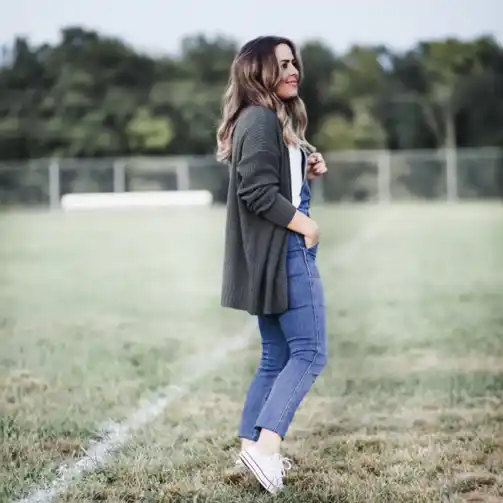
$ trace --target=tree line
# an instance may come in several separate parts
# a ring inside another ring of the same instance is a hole
[[[220,114],[221,95],[227,82],[230,64],[238,48],[236,41],[229,38],[196,35],[185,38],[178,56],[155,56],[142,53],[122,40],[78,27],[63,28],[56,44],[31,45],[27,39],[19,37],[2,50],[0,64],[0,160],[51,157],[108,157],[112,156],[210,154],[215,152],[215,133]],[[424,41],[406,51],[398,52],[384,46],[354,46],[340,55],[319,41],[309,41],[300,46],[305,72],[300,91],[309,112],[308,139],[323,151],[358,149],[412,149],[453,147],[503,146],[503,47],[491,36],[483,36],[469,41],[452,39]]]

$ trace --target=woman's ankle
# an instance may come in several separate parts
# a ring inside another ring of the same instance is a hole
[[[256,444],[256,441],[245,438],[241,438],[241,449],[243,450]]]
[[[268,455],[279,454],[281,448],[282,438],[276,433],[272,431],[268,430],[262,429],[258,440],[256,444],[259,451],[263,454]]]

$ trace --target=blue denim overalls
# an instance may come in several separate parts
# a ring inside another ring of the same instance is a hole
[[[302,400],[326,364],[327,352],[325,309],[325,303],[322,283],[316,263],[317,245],[307,250],[303,235],[288,230],[288,241],[287,264],[289,306],[287,311],[279,315],[258,316],[258,320],[262,342],[262,355],[260,364],[249,388],[243,410],[239,433],[239,437],[257,440],[261,427],[273,431],[284,438],[296,411]],[[298,210],[309,216],[311,191],[305,174],[301,192],[301,200]]]
[[[301,212],[310,217],[310,212],[311,192],[309,183],[305,174],[303,181],[301,189],[300,198],[301,198],[300,203],[297,209]],[[294,232],[290,231],[288,238],[288,248],[289,252],[296,250],[300,248],[305,248],[305,243],[304,236]],[[318,243],[308,250],[316,257],[316,252],[318,248]]]

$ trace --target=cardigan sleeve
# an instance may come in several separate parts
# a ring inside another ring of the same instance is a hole
[[[281,227],[287,227],[294,216],[296,209],[290,201],[279,192],[280,182],[280,173],[281,151],[278,140],[277,119],[273,111],[259,107],[255,107],[246,115],[241,141],[240,156],[236,167],[239,178],[237,192],[239,197],[249,211],[266,219]]]

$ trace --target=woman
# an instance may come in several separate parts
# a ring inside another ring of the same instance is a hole
[[[263,486],[272,493],[282,489],[285,464],[280,452],[280,447],[297,408],[326,363],[326,339],[324,297],[316,262],[319,233],[318,226],[309,214],[310,180],[327,172],[324,160],[305,139],[307,116],[303,102],[297,93],[301,77],[301,63],[294,45],[290,40],[278,37],[259,37],[245,44],[233,61],[229,84],[223,99],[223,117],[218,132],[218,159],[231,164],[227,211],[222,296],[222,306],[248,311],[257,316],[262,342],[261,361],[247,393],[239,429],[242,446],[238,462],[251,471]]]

